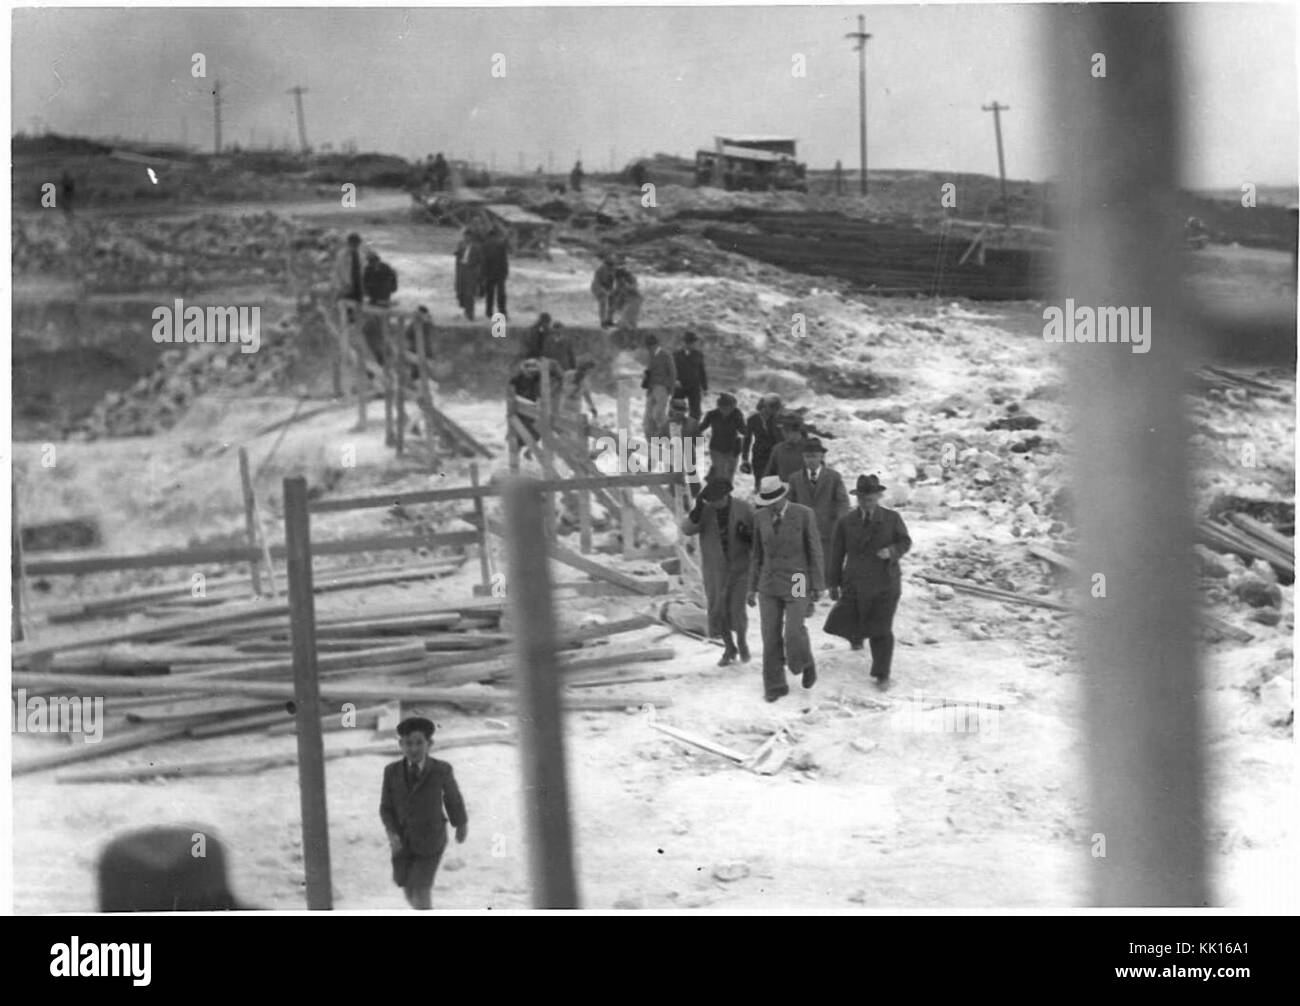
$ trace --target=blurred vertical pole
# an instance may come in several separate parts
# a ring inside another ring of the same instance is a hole
[[[17,478],[11,480],[11,595],[12,611],[11,624],[12,642],[22,642],[25,637],[23,615],[25,574],[23,564],[21,530],[19,516],[17,488]]]
[[[507,535],[508,577],[507,592],[516,627],[516,685],[519,697],[520,744],[533,904],[538,909],[578,908],[568,801],[559,672],[555,659],[554,613],[546,534],[542,512],[546,497],[528,482],[512,478],[502,490]]]
[[[310,528],[306,479],[299,476],[284,479],[283,491],[295,696],[298,766],[307,906],[309,910],[329,910],[333,908],[322,730],[316,648]]]
[[[1086,745],[1090,780],[1091,900],[1095,905],[1200,906],[1209,898],[1205,858],[1198,660],[1192,565],[1193,521],[1189,492],[1187,433],[1183,410],[1184,367],[1195,351],[1180,312],[1181,234],[1174,200],[1178,188],[1180,95],[1177,61],[1180,18],[1177,7],[1099,4],[1051,9],[1045,48],[1055,89],[1052,122],[1057,138],[1062,253],[1057,306],[1151,307],[1150,352],[1139,354],[1126,343],[1056,343],[1069,379],[1073,424],[1074,502],[1080,537],[1079,667],[1086,696]]]

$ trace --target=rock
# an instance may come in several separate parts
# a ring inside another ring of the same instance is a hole
[[[1267,722],[1271,725],[1284,725],[1292,721],[1293,714],[1292,683],[1281,676],[1275,676],[1260,686],[1260,698],[1261,710]]]
[[[639,893],[633,892],[621,892],[613,904],[613,908],[617,910],[641,910],[644,906],[644,899]]]
[[[1193,545],[1198,564],[1198,570],[1200,575],[1218,579],[1227,577],[1230,571],[1229,566],[1225,563],[1220,555],[1204,545],[1199,544]]]
[[[712,876],[717,880],[724,882],[732,882],[746,878],[750,875],[750,869],[748,865],[739,861],[715,864],[712,870]]]
[[[858,904],[865,904],[867,901],[867,892],[863,889],[857,889],[848,896],[848,901]]]
[[[457,856],[443,862],[442,869],[446,871],[457,871],[463,869],[466,865],[465,860],[461,857]]]
[[[797,750],[792,756],[790,763],[792,767],[800,771],[813,771],[819,767],[813,755],[806,750]]]
[[[853,413],[856,418],[866,421],[873,421],[877,420],[892,424],[900,424],[905,421],[904,410],[900,403],[887,406],[879,406],[875,408],[858,410]]]
[[[1270,583],[1253,573],[1248,573],[1237,582],[1233,589],[1234,595],[1253,607],[1280,607],[1282,600],[1281,590],[1276,583]]]
[[[1259,608],[1249,614],[1249,620],[1268,626],[1275,626],[1280,622],[1281,614],[1276,608],[1268,607],[1263,608]]]
[[[1252,572],[1268,583],[1277,583],[1277,577],[1273,567],[1266,561],[1262,559],[1256,559],[1249,567]]]
[[[932,589],[934,598],[939,601],[947,601],[952,600],[955,596],[955,591],[952,586],[945,584],[935,584]]]
[[[850,742],[850,748],[861,753],[869,753],[877,748],[878,744],[873,741],[868,741],[857,739]]]

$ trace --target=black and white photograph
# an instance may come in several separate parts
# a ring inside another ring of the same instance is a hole
[[[1296,8],[1267,3],[196,7],[10,6],[10,724],[13,914],[411,912],[731,915],[1225,910],[1277,915],[1300,911],[1293,711],[1298,128]],[[74,942],[50,974],[90,975]],[[1117,969],[1173,950],[1131,942]]]

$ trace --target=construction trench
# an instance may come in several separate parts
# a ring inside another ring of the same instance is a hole
[[[905,208],[931,202],[940,177],[897,172],[870,198],[661,187],[654,217],[617,177],[562,195],[519,182],[492,197],[553,222],[549,254],[512,258],[508,334],[458,318],[451,291],[456,228],[434,222],[402,193],[361,191],[362,221],[317,203],[120,216],[90,213],[46,227],[15,213],[14,382],[14,714],[15,910],[93,911],[94,837],[150,820],[211,822],[229,849],[236,891],[265,909],[398,907],[376,809],[381,767],[398,755],[395,722],[418,706],[438,720],[434,754],[453,762],[470,806],[471,841],[450,849],[434,890],[435,907],[515,909],[538,905],[535,846],[520,796],[520,750],[531,750],[539,697],[518,683],[522,629],[548,600],[572,834],[573,889],[547,892],[591,908],[739,911],[1087,904],[1096,891],[1080,863],[1095,835],[1084,768],[1096,747],[1085,720],[1078,623],[1094,571],[1078,511],[1097,502],[1071,480],[1070,382],[1041,325],[1062,262],[1043,220],[1047,193],[1029,184],[1012,232]],[[625,474],[592,453],[601,434],[642,427],[640,338],[651,331],[673,349],[686,328],[699,332],[716,393],[732,390],[748,414],[760,393],[778,392],[824,435],[828,464],[847,478],[879,472],[915,541],[904,563],[894,690],[876,691],[860,656],[823,631],[824,602],[809,621],[820,682],[779,709],[763,703],[757,662],[721,668],[703,616],[697,550],[677,532],[686,487],[679,473]],[[1189,598],[1197,607],[1206,868],[1215,905],[1269,906],[1291,853],[1286,825],[1272,811],[1291,789],[1294,537],[1294,344],[1256,326],[1251,350],[1209,339],[1167,398],[1186,414]],[[543,309],[566,324],[579,355],[592,358],[597,419],[577,424],[538,410],[539,437],[517,464],[548,497],[532,524],[510,506],[504,387],[527,328]],[[1232,245],[1241,214],[1211,218],[1224,237],[1190,259],[1183,284],[1214,301],[1295,302],[1276,206],[1248,220],[1262,245]],[[348,230],[359,228],[402,278],[381,366],[341,320],[329,290],[328,267]],[[179,296],[196,305],[251,301],[262,305],[261,351],[218,345],[161,348],[139,336],[149,307]],[[600,329],[588,285],[600,250],[619,249],[637,273],[645,301],[638,332]],[[73,693],[102,697],[101,741],[41,729]],[[295,801],[307,719],[319,733],[320,802]],[[410,355],[400,334],[418,304],[433,314],[429,342]],[[308,816],[328,831],[327,870],[302,831]],[[301,705],[304,660],[315,668],[313,708]],[[310,658],[298,632],[311,600]]]

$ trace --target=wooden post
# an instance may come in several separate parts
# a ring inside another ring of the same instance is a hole
[[[491,581],[491,575],[488,530],[483,497],[474,497],[474,508],[478,524],[479,536],[479,548],[482,584],[486,590],[490,589]],[[476,488],[480,485],[479,467],[477,462],[471,462],[470,467],[471,485]]]
[[[25,598],[25,574],[23,566],[22,545],[17,492],[17,478],[11,482],[11,589],[12,611],[11,629],[13,642],[21,641],[26,638],[23,621],[23,610]]]
[[[580,554],[590,554],[592,550],[591,501],[591,490],[583,489],[578,491],[577,500],[580,535]],[[590,449],[590,436],[588,430],[588,420],[586,414],[582,413],[580,419],[581,436],[577,447],[580,457],[586,458]],[[582,472],[574,472],[580,476]]]
[[[348,358],[348,302],[338,301],[339,316],[338,345],[332,367],[332,374],[334,397],[340,399],[344,398],[343,378],[342,378],[344,366]]]
[[[363,315],[359,301],[356,305],[356,314],[355,329],[350,325],[348,329],[348,339],[351,345],[354,362],[354,391],[356,396],[358,412],[358,431],[363,430],[367,424],[367,400],[369,396],[369,383],[365,363],[365,341],[362,329]]]
[[[247,451],[242,445],[238,450],[239,467],[243,496],[247,542],[250,547],[257,548],[260,536],[257,528],[254,491],[251,477]],[[250,577],[254,594],[260,597],[262,593],[261,577],[258,561],[252,561],[249,565]]]
[[[322,730],[320,716],[320,696],[317,669],[310,527],[306,480],[301,476],[284,479],[284,509],[297,728],[297,746],[307,904],[308,910],[331,910],[332,892]]]
[[[632,438],[630,423],[630,390],[626,379],[619,377],[617,385],[617,433],[628,444]],[[622,504],[621,515],[622,555],[628,558],[635,549],[633,516],[631,512],[631,499],[629,491],[621,490],[620,500]]]
[[[393,338],[393,356],[395,361],[396,399],[396,452],[399,457],[403,455],[406,424],[406,398],[405,394],[409,365],[407,361],[405,332],[401,324],[399,315]],[[385,323],[388,324],[389,316],[385,315]]]
[[[519,701],[520,749],[533,904],[538,910],[579,908],[569,813],[559,674],[556,666],[553,600],[545,529],[541,514],[542,494],[523,480],[513,479],[502,489],[508,544],[508,597],[515,619],[516,685]]]
[[[381,329],[382,362],[384,398],[385,445],[391,447],[396,445],[396,439],[394,428],[394,413],[395,391],[393,376],[394,358],[387,312],[377,319]]]
[[[539,386],[538,435],[535,449],[538,453],[543,470],[549,472],[553,470],[554,462],[549,446],[552,434],[551,421],[553,402],[553,393],[550,362],[548,358],[542,356],[541,361],[543,366]],[[555,496],[548,492],[545,496],[545,523],[548,537],[556,534]]]
[[[1043,44],[1057,60],[1077,61],[1079,52],[1105,52],[1109,76],[1102,89],[1087,71],[1054,75],[1054,121],[1071,123],[1057,138],[1062,256],[1057,305],[1069,296],[1076,304],[1150,309],[1148,352],[1134,353],[1128,344],[1059,342],[1047,346],[1067,369],[1074,431],[1073,486],[1087,497],[1079,506],[1079,672],[1086,699],[1085,750],[1090,780],[1090,813],[1083,831],[1092,836],[1094,855],[1079,858],[1090,875],[1093,903],[1100,906],[1201,906],[1213,899],[1207,879],[1203,765],[1206,754],[1198,702],[1203,687],[1194,632],[1197,621],[1184,373],[1187,362],[1196,358],[1195,327],[1182,318],[1181,238],[1177,208],[1181,84],[1176,70],[1182,14],[1176,7],[1088,6],[1054,10],[1044,26]]]

